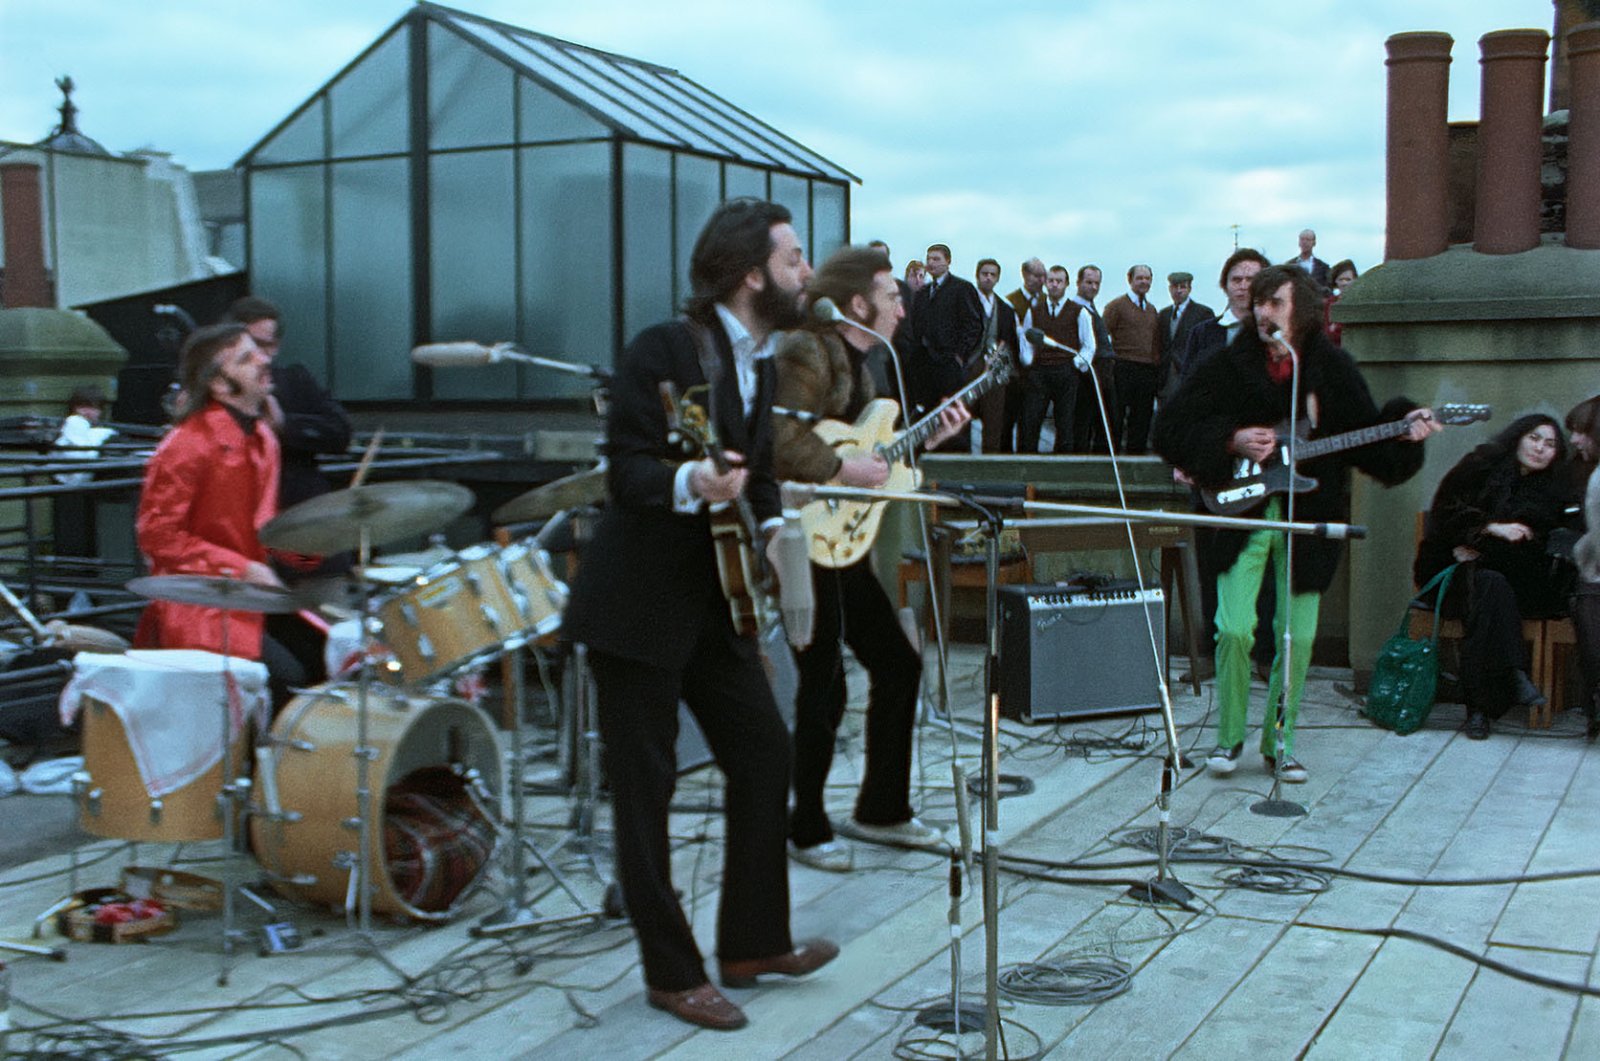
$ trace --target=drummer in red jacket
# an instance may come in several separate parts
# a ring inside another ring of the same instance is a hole
[[[279,444],[262,416],[272,386],[269,359],[241,324],[220,324],[196,329],[180,351],[181,396],[174,429],[161,442],[147,467],[136,525],[138,545],[153,575],[192,574],[229,577],[264,586],[283,587],[270,566],[257,532],[276,512],[280,463]],[[287,701],[289,689],[306,683],[305,667],[264,632],[263,615],[157,600],[146,609],[135,641],[142,647],[202,649],[266,663],[276,705]]]

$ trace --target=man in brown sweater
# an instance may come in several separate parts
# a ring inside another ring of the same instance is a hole
[[[1115,387],[1116,403],[1111,413],[1113,435],[1120,451],[1130,455],[1141,455],[1147,452],[1155,397],[1159,381],[1160,349],[1158,331],[1158,312],[1147,299],[1153,278],[1152,267],[1139,263],[1128,270],[1129,293],[1112,300],[1104,311],[1103,318],[1115,352]]]

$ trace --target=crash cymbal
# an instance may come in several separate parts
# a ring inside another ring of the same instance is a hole
[[[70,624],[60,620],[54,620],[44,624],[48,639],[46,647],[71,652],[91,652],[105,654],[116,654],[126,652],[130,647],[129,643],[117,634],[94,627]]]
[[[421,575],[426,568],[424,565],[393,565],[385,563],[380,565],[373,565],[364,569],[358,568],[354,572],[359,578],[362,574],[371,583],[384,586],[401,585],[412,581]]]
[[[491,518],[497,523],[510,523],[546,519],[566,510],[596,503],[605,497],[606,464],[602,463],[593,468],[578,472],[535,488],[515,498],[496,509]]]
[[[199,575],[166,575],[137,578],[126,584],[129,590],[146,598],[236,611],[269,614],[287,614],[298,610],[303,606],[297,596],[287,589],[260,585],[226,577]]]
[[[297,504],[261,527],[260,540],[270,548],[306,554],[327,554],[358,548],[363,525],[367,528],[369,545],[376,546],[405,538],[433,532],[470,507],[474,496],[468,488],[455,483],[426,480],[409,480],[360,485],[325,494]]]

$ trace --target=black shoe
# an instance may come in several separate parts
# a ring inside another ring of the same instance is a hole
[[[1273,756],[1264,754],[1263,758],[1265,767],[1268,773],[1285,783],[1298,784],[1306,782],[1308,778],[1308,773],[1304,766],[1300,764],[1291,756],[1286,756],[1282,763],[1281,768]]]
[[[1462,730],[1468,739],[1477,741],[1486,740],[1490,735],[1491,731],[1489,719],[1485,713],[1480,711],[1470,711]]]
[[[1515,692],[1515,701],[1518,706],[1532,709],[1546,707],[1547,699],[1524,671],[1518,670],[1514,672]]]

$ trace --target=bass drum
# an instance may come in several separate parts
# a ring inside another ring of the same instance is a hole
[[[501,757],[495,731],[485,713],[465,702],[373,685],[368,692],[369,789],[373,793],[371,834],[374,851],[367,860],[374,912],[423,921],[447,921],[477,886],[494,858]],[[290,897],[355,909],[350,873],[358,847],[356,742],[358,686],[342,682],[307,691],[290,702],[275,721],[267,747],[258,752],[257,807],[250,823],[254,852],[277,890]]]

